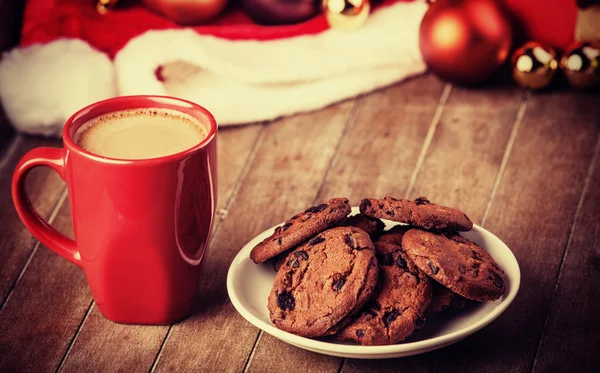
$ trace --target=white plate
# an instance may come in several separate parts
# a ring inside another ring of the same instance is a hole
[[[276,273],[270,263],[254,264],[249,257],[250,252],[255,245],[273,233],[274,227],[260,234],[245,245],[234,259],[228,271],[227,288],[230,299],[237,311],[247,320],[255,326],[283,341],[304,349],[328,355],[353,358],[378,359],[408,356],[422,353],[441,348],[461,340],[487,325],[500,315],[514,299],[518,291],[521,277],[517,261],[510,249],[496,236],[476,224],[471,232],[461,232],[461,235],[475,242],[490,253],[505,272],[508,280],[506,293],[496,302],[485,302],[454,312],[441,313],[436,317],[429,317],[424,327],[400,344],[384,346],[363,346],[326,339],[314,339],[298,336],[278,329],[271,323],[267,306],[267,301]],[[388,228],[399,223],[384,220]],[[354,207],[352,213],[358,213],[358,208]]]

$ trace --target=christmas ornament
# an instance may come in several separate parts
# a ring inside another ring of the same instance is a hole
[[[323,0],[322,5],[323,11],[329,24],[333,28],[348,31],[353,30],[361,26],[369,16],[371,5],[369,0]]]
[[[319,0],[242,0],[242,4],[247,14],[257,23],[267,25],[277,25],[298,23],[306,20],[316,15],[319,10]]]
[[[220,14],[224,9],[227,4],[227,0],[142,0],[143,5],[149,9],[163,16],[164,16],[181,25],[195,25],[206,21]]]
[[[600,83],[600,45],[588,42],[575,42],[566,50],[561,59],[560,64],[561,69],[567,78],[570,84],[574,87],[585,89],[590,88]]]
[[[526,43],[514,52],[511,59],[512,72],[515,80],[520,86],[530,89],[540,89],[548,86],[551,82],[558,68],[558,62],[556,54],[554,50],[537,42],[530,41]]]
[[[437,75],[453,83],[469,85],[480,83],[488,79],[507,58],[510,50],[512,34],[510,24],[507,16],[495,0],[439,0],[431,4],[421,23],[419,43],[422,55],[429,68]]]
[[[98,13],[103,15],[108,13],[116,4],[118,0],[98,0],[96,5],[96,9]]]

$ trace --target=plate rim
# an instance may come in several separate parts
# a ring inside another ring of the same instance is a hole
[[[453,332],[432,338],[412,342],[378,346],[369,346],[333,343],[296,335],[277,328],[273,325],[265,322],[255,316],[245,308],[234,290],[233,283],[234,272],[241,262],[249,258],[250,243],[256,240],[261,240],[272,234],[275,228],[283,224],[283,222],[271,227],[250,239],[239,251],[232,261],[228,269],[226,285],[229,298],[237,312],[247,321],[259,329],[287,343],[300,347],[309,345],[313,351],[317,349],[325,353],[329,351],[340,354],[351,355],[389,355],[394,353],[399,354],[425,349],[436,345],[445,346],[464,338],[478,331],[488,325],[502,314],[514,300],[520,288],[521,272],[517,259],[511,249],[498,237],[486,229],[476,224],[472,228],[479,233],[490,235],[501,243],[508,255],[508,260],[512,262],[516,270],[514,278],[510,277],[510,290],[501,303],[483,318],[471,325]],[[386,219],[383,219],[387,226],[401,225],[403,224]],[[358,211],[358,207],[352,207],[351,216]]]

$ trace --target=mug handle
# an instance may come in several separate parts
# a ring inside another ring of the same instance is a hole
[[[56,230],[42,218],[33,206],[26,192],[25,181],[28,174],[33,168],[40,166],[44,166],[52,168],[64,180],[65,149],[55,148],[45,148],[43,147],[34,149],[25,154],[17,166],[13,175],[11,189],[13,202],[20,218],[26,227],[40,242],[66,259],[80,267],[82,266],[79,252],[75,241],[67,237]]]

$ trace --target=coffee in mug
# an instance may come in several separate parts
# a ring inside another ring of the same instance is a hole
[[[199,120],[189,115],[174,110],[159,108],[145,108],[133,110],[127,110],[108,113],[92,119],[81,126],[74,135],[74,142],[86,151],[105,157],[124,159],[142,159],[155,158],[175,154],[193,147],[206,138],[207,132]]]

